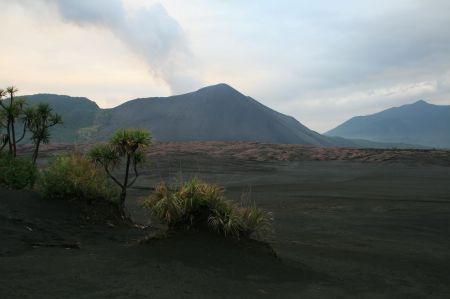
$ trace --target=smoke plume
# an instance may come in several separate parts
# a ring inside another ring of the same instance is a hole
[[[184,33],[178,22],[172,18],[161,4],[155,4],[148,8],[144,8],[130,13],[125,9],[121,0],[48,0],[55,3],[60,14],[65,21],[77,24],[81,26],[100,26],[109,30],[135,53],[145,60],[149,67],[150,72],[156,77],[165,81],[169,86],[173,94],[187,92],[199,87],[198,74],[196,69],[193,65],[193,56],[190,50]]]

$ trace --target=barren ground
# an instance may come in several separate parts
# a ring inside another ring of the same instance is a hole
[[[145,216],[138,205],[138,198],[150,194],[149,188],[161,180],[174,181],[195,176],[225,186],[228,198],[238,200],[242,193],[247,193],[262,207],[273,212],[275,232],[268,239],[277,256],[267,247],[255,242],[236,242],[200,232],[190,232],[140,245],[136,242],[146,233],[141,229],[89,223],[80,216],[79,208],[70,203],[43,201],[35,192],[0,190],[0,298],[391,298],[450,298],[450,153],[446,151],[320,149],[302,146],[219,142],[213,143],[168,143],[155,145],[149,152],[149,165],[128,198],[128,207],[137,222],[147,225]],[[72,150],[71,146],[62,145],[45,148],[40,164],[45,164],[51,154]]]

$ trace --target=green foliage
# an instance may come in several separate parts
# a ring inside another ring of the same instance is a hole
[[[152,138],[150,132],[140,129],[120,129],[115,132],[111,139],[110,143],[121,156],[125,156],[127,154],[133,154],[146,147],[151,144]]]
[[[1,105],[4,109],[8,116],[13,116],[11,117],[17,118],[22,115],[22,109],[26,102],[25,99],[14,99],[15,95],[18,91],[16,87],[10,86],[12,87],[8,87],[5,89],[0,89],[0,101],[2,101]],[[11,98],[7,100],[2,98],[7,96],[8,94]]]
[[[16,158],[16,150],[18,142],[23,139],[24,135],[23,133],[21,138],[17,138],[16,133],[16,122],[23,114],[23,108],[25,104],[25,100],[21,99],[19,100],[15,100],[15,93],[19,90],[12,86],[5,89],[7,90],[0,89],[0,107],[3,111],[1,116],[0,114],[0,122],[1,126],[5,128],[7,132],[6,137],[2,137],[2,141],[1,150],[7,143],[9,146],[9,154]],[[7,94],[10,97],[8,101],[3,99]]]
[[[91,149],[88,154],[89,157],[92,161],[104,166],[109,170],[109,169],[113,169],[120,165],[121,159],[120,155],[115,151],[114,147],[109,144],[97,144],[99,145],[94,145]]]
[[[12,189],[23,189],[29,186],[34,182],[36,175],[36,169],[33,164],[31,160],[24,158],[14,158],[10,155],[5,153],[0,153],[0,185]]]
[[[238,209],[242,231],[248,234],[256,233],[261,234],[269,233],[272,229],[272,224],[273,218],[271,214],[257,207],[255,203],[250,203],[252,204],[242,206]]]
[[[77,153],[66,156],[58,156],[54,158],[46,169],[42,171],[39,181],[39,188],[45,198],[52,199],[64,199],[84,201],[88,203],[101,200],[106,201],[112,201],[117,202],[118,197],[118,193],[115,187],[108,180],[104,172],[82,154]]]
[[[49,103],[54,112],[62,116],[64,120],[64,126],[54,126],[51,130],[52,142],[61,143],[73,143],[82,141],[80,129],[94,126],[96,116],[100,111],[99,107],[93,102],[85,98],[72,97],[59,95],[47,94],[39,94],[37,95],[31,95],[26,97],[29,107],[34,107],[42,103]],[[95,133],[95,129],[91,136]],[[88,139],[82,139],[86,141]]]
[[[27,126],[32,134],[31,138],[34,143],[41,142],[45,144],[50,142],[50,135],[49,128],[55,125],[63,123],[61,116],[53,112],[53,110],[48,103],[41,103],[36,106],[28,108],[24,110],[25,118]]]
[[[214,230],[227,236],[239,237],[241,235],[245,235],[247,238],[252,232],[246,232],[242,224],[242,220],[240,216],[239,209],[235,206],[230,203],[224,204],[217,208],[212,209],[207,221],[209,226]]]
[[[32,159],[35,164],[38,155],[39,149],[41,143],[48,144],[50,141],[51,134],[49,129],[55,125],[62,124],[62,120],[61,116],[53,112],[53,111],[49,104],[41,103],[35,107],[31,107],[24,110],[24,122],[31,133],[31,138],[33,142],[35,147]]]
[[[145,156],[142,150],[151,144],[152,138],[149,131],[137,129],[118,129],[115,133],[108,144],[103,144],[95,146],[89,151],[89,158],[98,165],[102,165],[107,175],[121,188],[120,199],[121,205],[124,210],[124,202],[126,197],[127,189],[133,185],[139,175],[137,167],[145,162]],[[122,161],[125,161],[124,179],[121,181],[111,174],[111,170],[120,166]],[[130,179],[129,172],[131,167],[134,173],[134,178]]]
[[[247,238],[253,234],[270,232],[272,219],[271,214],[253,205],[238,204],[228,200],[224,196],[222,188],[216,185],[206,183],[194,178],[193,180],[186,182],[175,188],[171,189],[164,183],[159,184],[152,195],[142,201],[143,207],[153,216],[165,223],[172,229],[206,225],[210,229],[226,236],[238,238],[243,237]]]
[[[10,110],[8,111],[11,115],[13,117],[16,119],[17,119],[23,115],[23,110],[26,104],[26,103],[25,99],[15,99],[8,109]]]
[[[183,206],[181,201],[175,192],[170,191],[166,184],[159,184],[155,189],[153,196],[143,201],[144,207],[149,208],[151,213],[164,222],[173,227],[177,222],[178,223],[183,215]]]

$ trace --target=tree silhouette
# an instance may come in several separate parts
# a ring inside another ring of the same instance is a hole
[[[8,124],[7,119],[7,114],[5,109],[2,109],[0,112],[0,151],[8,144],[9,138],[8,134],[3,134],[2,131],[3,128],[7,128]],[[6,92],[2,89],[0,89],[0,104],[2,108],[3,108],[3,99],[6,94]]]
[[[2,115],[0,119],[7,132],[6,137],[4,137],[4,142],[2,146],[3,148],[7,143],[9,146],[9,154],[16,158],[17,147],[17,143],[21,141],[25,137],[26,127],[25,123],[22,135],[18,140],[16,137],[16,123],[17,119],[23,115],[23,108],[25,103],[24,99],[15,100],[15,94],[17,93],[18,89],[13,86],[10,87],[6,88],[6,90],[0,90],[0,107],[3,108]],[[9,94],[9,101],[2,98]]]
[[[103,144],[95,146],[90,150],[89,155],[92,160],[102,166],[109,177],[121,188],[120,201],[120,208],[122,212],[122,216],[125,217],[125,201],[127,193],[127,189],[134,184],[139,175],[138,170],[138,166],[143,164],[145,160],[143,149],[150,145],[152,140],[151,133],[147,131],[138,129],[121,129],[116,131],[108,144]],[[118,168],[122,163],[125,160],[124,176],[122,182],[111,173],[112,170]],[[132,168],[135,176],[131,179],[130,177],[130,168]]]
[[[39,151],[41,143],[46,144],[50,142],[50,138],[51,136],[49,128],[59,124],[62,124],[62,120],[61,116],[54,112],[50,105],[45,103],[41,103],[34,107],[29,108],[24,111],[25,115],[23,121],[25,122],[26,126],[32,134],[31,138],[34,145],[34,149],[32,159],[33,166],[34,164],[35,166]]]

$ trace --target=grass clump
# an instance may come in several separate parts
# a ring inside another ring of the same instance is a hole
[[[152,195],[142,201],[143,206],[151,215],[168,225],[169,229],[178,229],[182,228],[189,229],[193,227],[206,227],[227,237],[242,238],[248,238],[254,234],[262,234],[267,233],[271,230],[272,214],[258,208],[255,204],[249,205],[233,202],[224,198],[224,190],[219,186],[204,182],[197,179],[192,180],[181,184],[178,187],[171,189],[164,183],[159,184]]]
[[[117,190],[108,179],[103,171],[81,153],[73,153],[66,156],[55,156],[47,168],[42,171],[39,180],[39,188],[44,198],[51,199],[65,199],[83,201],[90,204],[96,201],[101,201],[118,202],[118,194]]]
[[[36,175],[36,169],[31,160],[26,158],[20,158],[18,157],[14,158],[10,155],[6,153],[0,153],[0,185],[7,188],[12,189],[23,189],[28,187],[32,185],[35,179]]]

